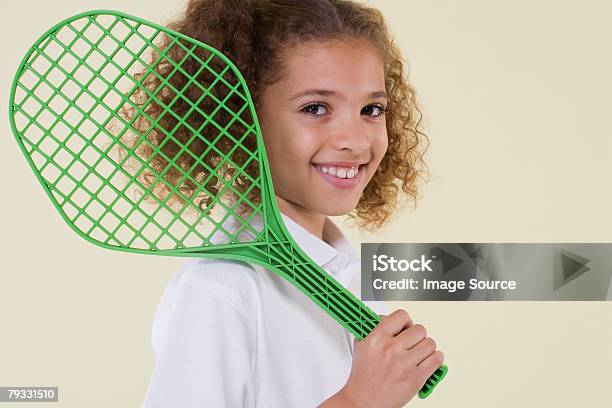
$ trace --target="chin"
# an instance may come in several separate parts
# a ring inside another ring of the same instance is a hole
[[[349,203],[335,203],[337,204],[332,206],[328,205],[324,207],[326,208],[322,208],[321,213],[322,213],[328,216],[342,216],[347,214],[354,210],[357,204],[356,202],[354,203]]]

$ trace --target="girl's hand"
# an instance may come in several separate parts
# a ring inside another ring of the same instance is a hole
[[[387,316],[383,316],[378,326],[364,340],[355,342],[351,374],[345,386],[336,394],[322,404],[321,408],[341,407],[396,408],[402,407],[415,396],[428,378],[444,361],[443,353],[436,350],[436,344],[433,339],[426,337],[426,328],[419,324],[413,325],[412,320],[406,311],[400,309]]]

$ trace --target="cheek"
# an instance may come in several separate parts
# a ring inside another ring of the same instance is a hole
[[[292,177],[301,177],[303,172],[295,170],[302,169],[309,169],[313,154],[313,144],[311,139],[305,134],[297,129],[289,127],[285,127],[279,128],[278,125],[274,130],[269,128],[268,133],[264,135],[264,138],[268,160],[273,171],[279,172],[285,175],[292,175]]]
[[[261,121],[261,129],[265,148],[268,161],[273,168],[276,167],[283,162],[282,157],[284,156],[286,149],[286,143],[285,139],[286,129],[283,128],[281,121],[276,121],[272,119],[266,118]]]
[[[317,134],[306,128],[300,128],[298,124],[284,129],[284,137],[277,147],[280,158],[288,167],[294,167],[299,165],[310,164],[314,153],[317,149],[319,143],[317,139]]]
[[[308,154],[312,151],[312,136],[307,129],[302,129],[288,113],[276,111],[274,115],[261,115],[260,123],[267,154],[270,162],[276,168],[296,165],[298,160],[309,160]]]
[[[376,161],[380,162],[386,153],[388,146],[388,136],[386,131],[383,131],[373,142],[373,153]]]

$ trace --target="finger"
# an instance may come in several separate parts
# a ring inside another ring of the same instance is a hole
[[[404,330],[395,337],[396,344],[402,349],[407,350],[412,348],[418,344],[421,341],[427,337],[427,333],[426,328],[420,324],[416,324]]]
[[[402,309],[397,309],[401,311],[400,313],[405,313],[406,318],[407,318],[400,330],[395,334],[398,335],[405,330],[413,326],[414,325],[413,321],[411,317],[406,311]]]
[[[418,371],[423,377],[425,379],[429,378],[444,362],[444,356],[443,352],[438,350],[429,356],[418,365],[417,366]]]
[[[399,333],[406,328],[412,326],[413,322],[409,315],[406,311],[402,309],[398,309],[389,315],[382,318],[380,322],[374,330],[387,336],[394,336]]]
[[[409,356],[409,360],[412,365],[418,365],[435,352],[436,344],[434,340],[428,337],[427,337],[410,349],[408,350]]]

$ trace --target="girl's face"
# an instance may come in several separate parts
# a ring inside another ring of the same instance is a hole
[[[387,149],[387,135],[384,111],[386,103],[383,63],[377,50],[368,41],[336,41],[318,42],[312,41],[292,48],[285,53],[285,77],[263,91],[258,112],[276,195],[282,212],[294,218],[313,219],[346,214],[355,208],[363,191],[375,172]]]

